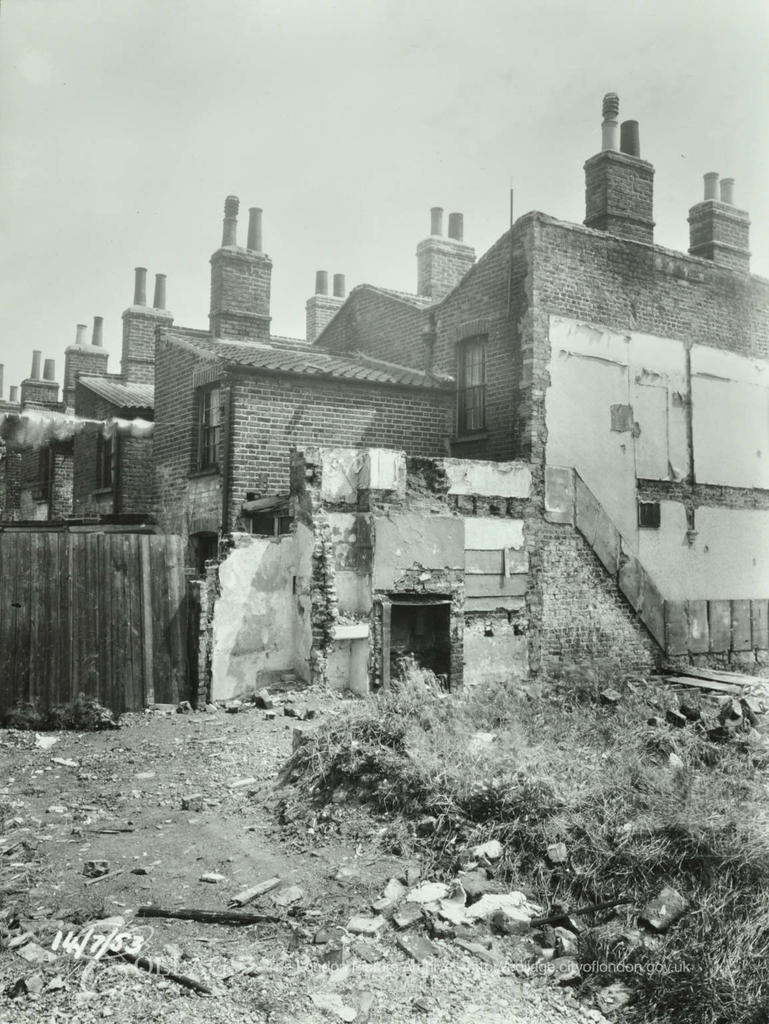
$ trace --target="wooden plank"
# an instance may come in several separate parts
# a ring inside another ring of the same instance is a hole
[[[15,681],[11,672],[13,642],[12,587],[12,551],[13,537],[3,530],[0,534],[0,683],[0,713],[5,713],[15,701],[16,697]]]
[[[686,613],[686,601],[665,601],[664,609],[665,621],[665,650],[668,655],[675,656],[686,654],[688,649],[688,625]]]
[[[100,576],[98,534],[90,533],[82,535],[87,553],[87,611],[84,622],[85,644],[87,651],[87,682],[88,690],[96,699],[101,700],[100,678],[99,614]]]
[[[85,624],[88,608],[87,552],[85,542],[86,538],[82,534],[71,537],[72,595],[71,634],[72,656],[72,673],[69,692],[66,699],[73,700],[80,692],[87,692],[85,667],[88,658]]]
[[[13,606],[16,614],[15,621],[15,655],[13,669],[18,681],[18,691],[27,701],[36,695],[32,693],[30,686],[30,638],[31,596],[31,571],[30,566],[32,541],[31,533],[18,534],[17,541]]]
[[[56,626],[55,642],[51,646],[51,663],[50,670],[54,683],[56,703],[60,703],[67,689],[70,661],[71,638],[68,627],[69,620],[70,584],[68,573],[70,536],[64,532],[55,532],[48,535],[51,555],[51,562],[54,567],[55,593],[52,605],[52,613],[55,618]]]
[[[127,619],[129,623],[129,640],[131,668],[131,678],[126,700],[129,709],[133,711],[144,710],[144,664],[141,641],[143,626],[141,607],[142,588],[139,537],[134,534],[128,534],[123,539],[126,562],[126,587]]]
[[[743,686],[712,681],[688,675],[666,675],[659,677],[651,677],[654,679],[659,679],[667,684],[691,687],[709,692],[725,694],[739,694],[743,692]]]
[[[172,702],[187,698],[188,681],[186,667],[186,637],[185,594],[186,586],[183,577],[183,562],[181,558],[181,538],[174,536],[166,536],[167,550],[169,608],[169,630],[171,653]]]
[[[127,633],[125,617],[123,551],[120,535],[107,536],[109,554],[111,599],[112,605],[111,630],[111,669],[109,683],[109,700],[108,705],[117,715],[125,710],[124,699],[126,680]]]
[[[470,575],[465,577],[465,591],[467,597],[499,596],[504,597],[523,596],[527,591],[528,574],[518,574],[510,577],[493,575]]]
[[[165,556],[166,540],[164,536],[150,536],[150,547],[152,602],[154,623],[153,638],[153,654],[155,701],[163,703],[172,703],[171,671],[171,660],[169,636],[168,607],[168,580]]]
[[[710,637],[710,651],[714,653],[725,653],[729,651],[731,646],[731,606],[729,600],[714,600],[708,602],[709,631]]]
[[[751,608],[752,648],[759,650],[765,650],[769,649],[769,602],[766,600],[752,600]]]
[[[732,650],[736,652],[751,650],[751,609],[749,600],[735,600],[731,602],[732,608]]]
[[[677,666],[664,672],[667,678],[668,672],[672,675],[689,677],[706,681],[716,682],[736,686],[743,686],[755,682],[757,678],[743,673],[730,672],[705,668],[699,668],[684,666]]]
[[[29,605],[30,632],[29,661],[29,686],[30,694],[39,698],[43,707],[48,707],[55,702],[55,690],[44,666],[45,655],[51,632],[51,626],[48,608],[47,593],[50,587],[44,537],[41,533],[31,533],[29,566],[30,580]]]
[[[141,612],[142,630],[141,638],[143,669],[143,681],[144,685],[143,700],[145,706],[155,702],[153,666],[153,619],[151,573],[150,538],[144,534],[140,539]]]
[[[105,706],[109,706],[112,692],[113,666],[112,627],[112,576],[110,539],[103,534],[97,534],[98,603],[97,624],[97,643],[99,655],[99,681],[98,685],[99,699]]]

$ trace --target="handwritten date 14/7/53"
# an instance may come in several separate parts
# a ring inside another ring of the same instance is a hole
[[[117,928],[108,933],[100,932],[94,933],[94,928],[89,928],[84,931],[77,932],[69,931],[65,935],[63,931],[59,930],[53,940],[51,947],[55,952],[59,949],[79,959],[85,957],[98,960],[107,953],[118,954],[125,952],[133,956],[137,956],[147,940],[147,936],[137,933],[122,932]]]

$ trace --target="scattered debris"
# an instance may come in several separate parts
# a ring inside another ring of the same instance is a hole
[[[205,910],[194,908],[167,909],[153,905],[139,906],[137,913],[137,917],[151,917],[199,921],[205,923],[212,923],[249,925],[266,922],[276,922],[282,920],[278,916],[260,913],[253,913],[234,910],[224,911]]]
[[[347,930],[354,934],[374,936],[378,934],[385,925],[387,921],[382,917],[367,917],[363,915],[356,915],[347,923]]]
[[[475,847],[472,852],[474,857],[478,859],[486,858],[490,862],[501,858],[503,851],[502,844],[497,840],[492,840]]]
[[[199,881],[212,884],[218,884],[227,881],[227,877],[221,874],[213,872],[208,872],[203,874],[199,877]]]
[[[455,942],[457,946],[486,963],[497,967],[501,962],[501,957],[497,954],[477,942],[469,941],[462,938],[456,938]]]
[[[272,897],[274,903],[279,906],[286,907],[299,902],[304,898],[304,892],[298,885],[292,885],[281,890]]]
[[[596,1001],[601,1012],[605,1014],[612,1013],[622,1009],[630,1003],[632,998],[632,994],[628,987],[621,981],[616,981],[600,990],[596,995]]]
[[[392,919],[394,924],[400,929],[405,929],[422,918],[422,914],[421,905],[414,903],[407,903],[394,914]]]
[[[195,979],[175,973],[155,959],[134,955],[127,952],[122,952],[114,955],[152,974],[161,975],[175,982],[181,986],[203,994],[209,995],[213,994],[210,988]]]
[[[396,936],[396,941],[399,947],[409,956],[416,961],[420,962],[430,956],[436,955],[440,952],[439,948],[426,937],[418,934],[412,934],[408,935],[400,935]]]
[[[601,703],[608,706],[615,707],[620,703],[622,696],[617,690],[609,688],[600,693],[600,697]]]
[[[182,798],[181,803],[181,810],[188,811],[199,812],[203,810],[204,804],[204,800],[203,795],[199,793],[195,793]]]
[[[443,883],[437,882],[425,882],[408,892],[406,899],[406,903],[413,903],[426,904],[436,902],[448,896],[449,892],[448,886]]]
[[[546,855],[549,862],[554,865],[565,864],[568,858],[568,852],[565,843],[561,842],[557,842],[549,845],[547,848]]]
[[[523,911],[530,919],[534,913],[540,912],[541,908],[534,904],[529,902],[524,893],[517,891],[505,894],[485,894],[476,902],[467,908],[467,918],[475,920],[488,920],[499,911],[509,912],[515,917],[519,917]]]
[[[35,747],[45,750],[49,749],[57,743],[59,742],[59,738],[54,736],[42,735],[38,733],[35,737]]]
[[[89,878],[98,878],[109,874],[109,862],[105,860],[94,860],[92,861],[86,861],[83,866],[82,874]]]
[[[383,959],[384,953],[380,948],[362,938],[354,941],[351,945],[351,951],[362,959],[369,963],[374,963]]]
[[[310,997],[314,1005],[319,1008],[335,1015],[344,1022],[352,1022],[356,1020],[357,1014],[356,1009],[345,1004],[341,996],[337,993],[329,992],[331,993],[311,993]]]
[[[666,886],[657,897],[649,902],[639,916],[639,920],[658,932],[664,931],[679,919],[687,910],[689,906],[688,901],[674,889]]]
[[[259,897],[268,893],[280,885],[281,881],[280,876],[274,876],[233,896],[229,901],[231,906],[243,906]]]

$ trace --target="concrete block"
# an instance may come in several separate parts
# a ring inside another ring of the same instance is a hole
[[[575,476],[575,524],[592,548],[595,541],[598,520],[602,510],[598,501],[579,476]]]
[[[528,573],[529,569],[529,556],[528,552],[511,548],[506,548],[503,553],[504,557],[504,571],[507,576],[524,573]]]
[[[752,647],[761,650],[765,650],[769,649],[769,603],[765,600],[753,600],[751,604],[752,638]]]
[[[643,567],[637,558],[626,549],[623,544],[621,551],[618,581],[620,590],[634,609],[639,612],[642,602],[642,590],[644,575]]]
[[[501,610],[519,612],[524,609],[525,603],[523,596],[509,596],[505,597],[493,596],[483,596],[471,597],[466,595],[464,609],[466,613],[473,613],[490,612]],[[465,652],[466,660],[468,657],[466,648]],[[465,675],[469,671],[466,666]]]
[[[464,543],[465,549],[477,551],[482,550],[491,550],[508,548],[521,549],[524,543],[524,523],[522,519],[482,516],[469,516],[463,518],[465,538]]]
[[[529,578],[525,573],[508,577],[493,575],[470,575],[465,578],[465,592],[467,597],[488,597],[492,596],[513,597],[525,595]]]
[[[687,602],[688,636],[688,650],[692,653],[707,653],[709,649],[708,603],[703,600]]]
[[[685,601],[666,601],[664,605],[666,652],[669,656],[685,655],[688,651],[688,624]]]
[[[640,617],[642,621],[661,648],[665,649],[666,628],[665,621],[665,602],[660,592],[643,569]]]
[[[505,553],[502,549],[488,550],[469,550],[465,550],[465,574],[504,574],[505,566]]]
[[[732,618],[732,651],[745,651],[750,650],[752,645],[751,626],[751,602],[747,600],[737,600],[731,602]]]
[[[572,468],[547,467],[545,471],[545,520],[554,523],[567,523],[573,525],[575,516],[574,473]]]
[[[449,483],[448,494],[453,495],[476,495],[484,497],[529,498],[531,493],[531,472],[528,464],[517,462],[498,462],[456,459],[444,459],[443,463]]]
[[[709,648],[711,652],[716,653],[729,652],[731,645],[731,603],[726,600],[708,601],[709,633]]]

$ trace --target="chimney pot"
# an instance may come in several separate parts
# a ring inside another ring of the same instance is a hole
[[[620,130],[620,151],[627,155],[640,158],[640,147],[639,124],[637,120],[629,120],[622,122]]]
[[[315,295],[328,295],[328,273],[324,270],[317,270],[315,277]]]
[[[430,235],[442,235],[442,228],[443,208],[439,207],[432,207],[430,211],[431,219]]]
[[[135,270],[135,278],[134,299],[133,304],[136,306],[142,306],[146,305],[146,280],[147,270],[143,267],[137,267]]]
[[[85,345],[85,336],[87,329],[87,325],[83,324],[76,324],[76,333],[75,346],[81,346]]]
[[[718,200],[718,190],[719,174],[716,172],[709,172],[704,175],[704,200]]]
[[[619,111],[619,96],[615,93],[608,93],[604,95],[602,106],[602,150],[617,151],[619,139],[618,135],[619,131],[617,119]]]
[[[55,359],[46,359],[44,363],[43,380],[50,382],[55,381]]]
[[[166,310],[166,275],[159,273],[155,275],[155,282],[153,304],[153,308],[162,310]]]
[[[247,242],[247,248],[252,251],[259,253],[263,252],[262,233],[262,208],[253,207],[249,209],[249,222]]]
[[[19,403],[18,402],[18,386],[10,386],[9,391],[9,401],[15,404]]]
[[[459,242],[463,241],[463,213],[449,213],[448,230],[448,237]]]
[[[345,275],[338,273],[333,275],[333,296],[340,298],[344,298],[346,293]]]
[[[32,357],[32,363],[30,377],[33,380],[40,380],[42,352],[39,350],[33,350]]]
[[[223,233],[222,236],[222,247],[237,246],[237,217],[239,209],[239,198],[231,195],[226,197],[224,207]]]
[[[92,337],[92,346],[99,347],[103,347],[103,317],[94,315]]]
[[[722,203],[729,205],[734,205],[734,190],[735,182],[733,178],[725,178],[720,180],[720,198]]]

